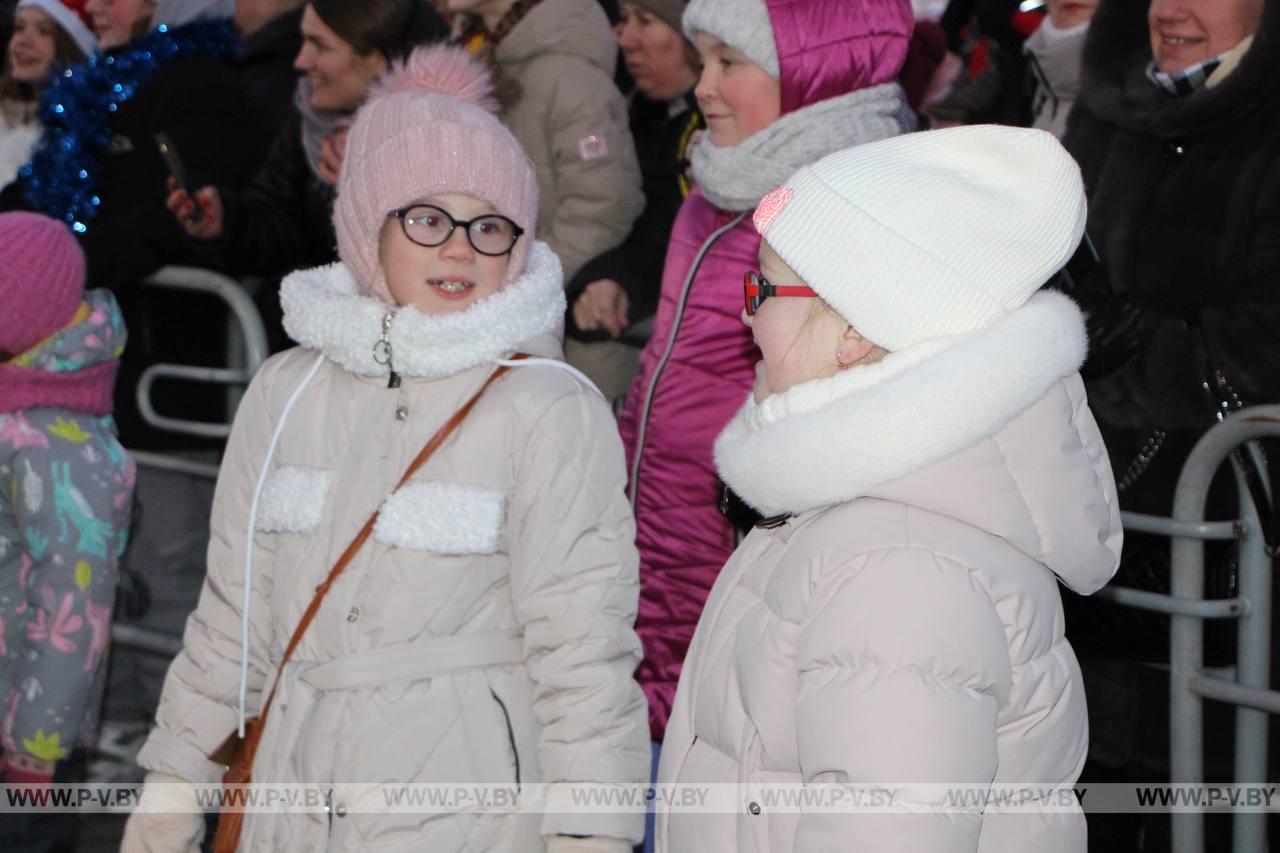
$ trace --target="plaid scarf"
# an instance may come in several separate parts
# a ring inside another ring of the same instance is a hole
[[[1148,66],[1147,75],[1149,79],[1167,93],[1175,97],[1186,97],[1204,88],[1209,78],[1222,63],[1229,52],[1226,52],[1176,72],[1168,73],[1162,72],[1157,69],[1154,61]]]

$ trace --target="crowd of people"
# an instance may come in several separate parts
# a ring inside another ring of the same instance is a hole
[[[34,0],[0,3],[7,32],[0,95],[0,779],[33,786],[82,777],[106,687],[110,628],[147,473],[126,451],[182,447],[140,416],[135,392],[143,369],[160,360],[224,361],[226,340],[186,299],[139,286],[165,265],[208,268],[244,281],[266,320],[273,351],[234,410],[178,392],[165,402],[202,420],[234,417],[211,504],[201,585],[140,753],[146,807],[128,819],[122,851],[198,851],[207,827],[189,783],[214,784],[231,770],[268,782],[710,784],[1024,783],[1069,790],[1080,778],[1162,778],[1169,759],[1158,735],[1167,700],[1149,665],[1167,658],[1167,623],[1089,597],[1109,582],[1167,592],[1169,541],[1121,531],[1120,510],[1168,515],[1181,466],[1198,438],[1228,411],[1280,399],[1276,227],[1280,219],[1280,0],[952,0],[937,21],[903,0]],[[556,853],[790,849],[1159,850],[1168,826],[1134,816],[1090,836],[1081,809],[948,813],[918,788],[892,814],[776,814],[752,798],[737,813],[380,813],[361,802],[218,822],[216,849],[544,849]],[[39,814],[0,813],[6,851],[72,850],[75,824]],[[1209,512],[1227,519],[1241,511],[1227,470],[1210,493]],[[1212,589],[1231,590],[1236,566],[1226,548],[1209,562]]]

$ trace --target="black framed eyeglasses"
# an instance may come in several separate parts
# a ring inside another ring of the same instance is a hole
[[[754,271],[747,271],[744,276],[744,293],[745,309],[748,316],[754,315],[765,299],[771,296],[811,297],[818,297],[817,292],[805,285],[774,285],[758,273]]]
[[[388,213],[386,217],[399,219],[403,233],[410,241],[425,247],[436,247],[448,242],[456,227],[462,227],[472,248],[478,253],[489,256],[501,256],[510,253],[524,230],[509,218],[498,214],[488,214],[468,220],[455,219],[449,212],[435,205],[417,203]]]

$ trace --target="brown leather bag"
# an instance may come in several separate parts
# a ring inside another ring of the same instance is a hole
[[[223,780],[223,784],[246,785],[251,782],[253,763],[284,667],[288,663],[333,583],[346,568],[371,534],[380,513],[375,511],[337,560],[325,580],[317,587],[312,600],[297,625],[281,659],[275,681],[259,715],[245,722],[245,735],[241,739],[235,731],[210,755],[210,759],[227,767]],[[396,490],[405,484],[460,424],[489,387],[509,371],[510,367],[502,366],[495,370],[477,392],[436,432],[410,464],[397,484]],[[220,814],[213,846],[214,853],[235,853],[243,825],[244,811],[225,811]],[[516,354],[513,359],[528,358],[526,354]]]

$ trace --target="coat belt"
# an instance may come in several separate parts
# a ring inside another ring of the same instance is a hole
[[[500,631],[472,632],[430,639],[391,644],[366,651],[353,653],[315,664],[299,663],[298,678],[320,691],[370,688],[463,671],[525,662],[523,635],[519,628]]]

